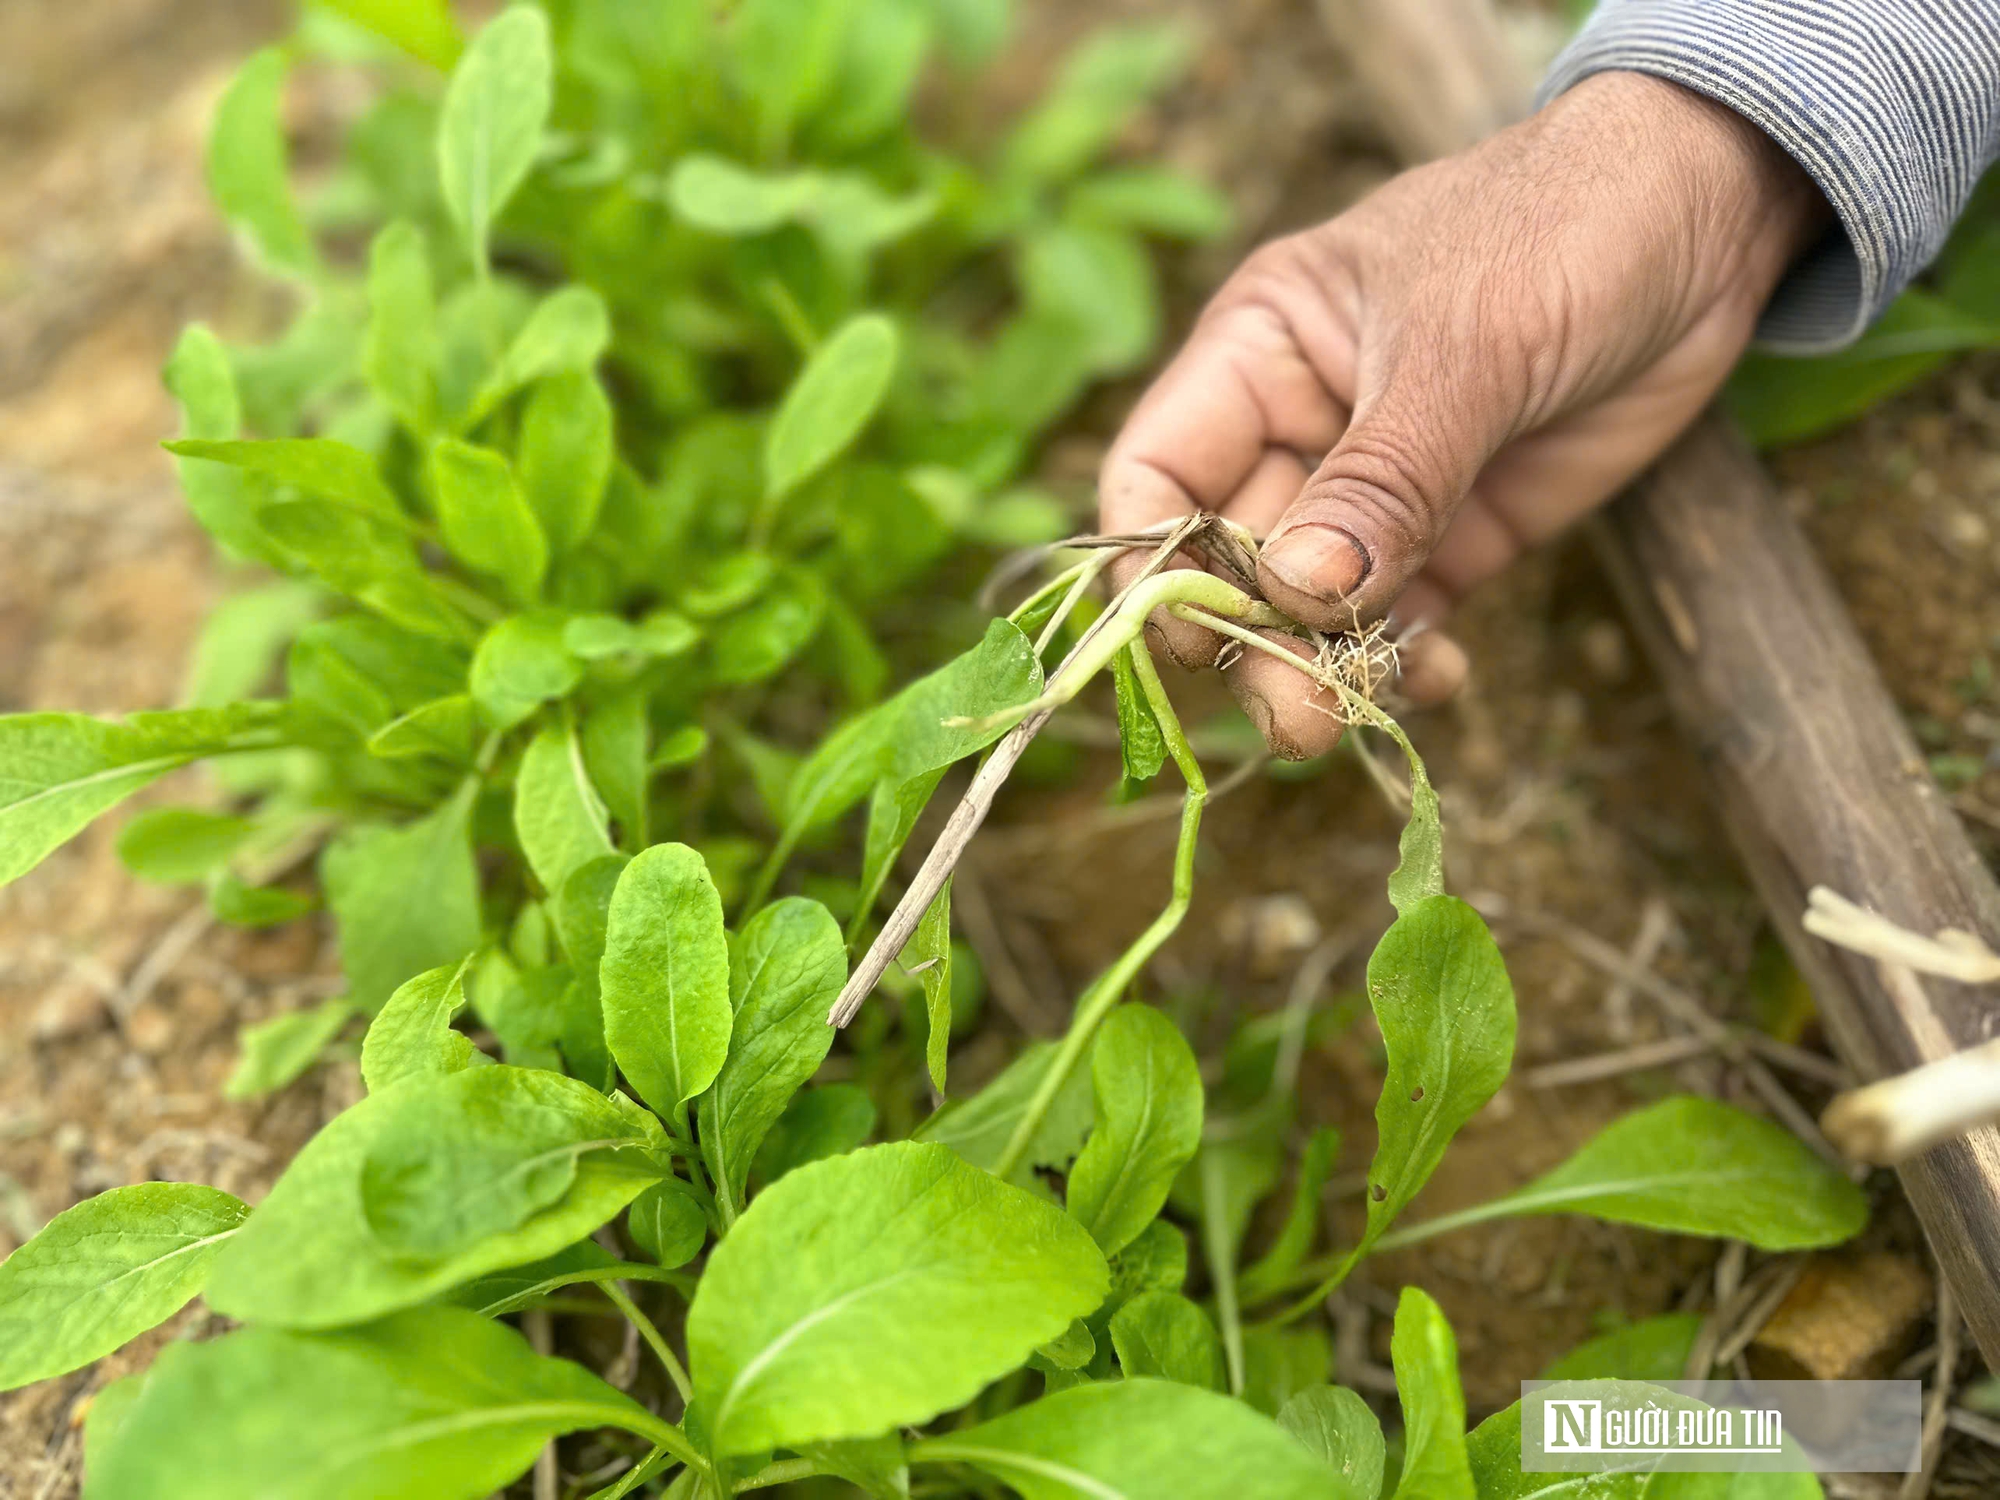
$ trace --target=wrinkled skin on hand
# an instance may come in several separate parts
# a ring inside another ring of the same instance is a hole
[[[1111,533],[1155,528],[1198,507],[1218,511],[1264,538],[1259,581],[1273,604],[1318,629],[1352,628],[1387,617],[1405,637],[1401,691],[1421,703],[1450,697],[1467,675],[1466,652],[1440,628],[1461,594],[1617,492],[1701,412],[1743,350],[1783,270],[1828,227],[1827,205],[1799,167],[1738,114],[1675,85],[1632,73],[1606,73],[1583,82],[1536,115],[1464,153],[1402,174],[1338,218],[1259,248],[1218,291],[1177,356],[1140,401],[1103,463],[1099,521]],[[1238,698],[1277,754],[1301,758],[1330,748],[1341,729],[1304,677],[1261,652],[1235,653],[1226,670]],[[1213,665],[1221,643],[1212,632],[1162,615],[1149,628],[1156,645],[1187,666]]]

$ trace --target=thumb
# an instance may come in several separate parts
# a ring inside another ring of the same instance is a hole
[[[1353,629],[1382,618],[1428,558],[1478,474],[1504,436],[1468,392],[1435,388],[1426,395],[1408,378],[1388,383],[1378,399],[1359,406],[1346,432],[1269,534],[1259,560],[1259,581],[1270,601],[1298,620],[1319,630]]]

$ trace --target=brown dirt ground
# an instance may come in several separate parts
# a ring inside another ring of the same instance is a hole
[[[155,373],[179,325],[193,316],[241,326],[258,308],[206,203],[198,167],[202,123],[232,57],[276,27],[276,2],[94,0],[82,6],[1,8],[0,175],[0,706],[114,710],[173,701],[189,641],[220,581],[155,445],[173,423]],[[82,1196],[147,1177],[199,1179],[255,1198],[309,1133],[355,1094],[352,1068],[331,1064],[261,1107],[219,1103],[237,1027],[325,992],[331,960],[312,922],[256,937],[182,927],[188,900],[126,879],[101,826],[0,895],[0,1253]],[[1461,701],[1412,725],[1447,802],[1453,888],[1626,945],[1650,902],[1672,917],[1657,969],[1725,1014],[1752,1017],[1773,988],[1751,983],[1763,921],[1709,813],[1699,781],[1586,553],[1565,542],[1477,598],[1461,621],[1477,674]],[[2000,700],[1990,686],[2000,620],[2000,360],[1965,361],[1840,436],[1784,455],[1773,465],[1973,819],[2000,806]],[[1387,915],[1381,879],[1394,860],[1394,821],[1353,760],[1343,755],[1315,780],[1250,782],[1210,813],[1196,910],[1153,974],[1162,992],[1214,991],[1236,1006],[1279,1004],[1313,935],[1348,936],[1355,949],[1332,979],[1348,986]],[[1259,234],[1300,225],[1336,209],[1385,173],[1305,0],[1121,0],[1085,8],[1044,5],[1018,76],[1031,77],[1040,47],[1106,12],[1196,11],[1210,23],[1195,81],[1156,124],[1156,147],[1228,184]],[[1365,1266],[1342,1376],[1364,1382],[1386,1357],[1386,1309],[1405,1280],[1431,1288],[1455,1321],[1474,1416],[1512,1398],[1516,1384],[1614,1312],[1637,1317],[1698,1297],[1715,1256],[1707,1245],[1554,1218],[1448,1238]],[[1101,815],[1111,763],[1094,755],[1067,790],[1018,794],[979,851],[979,873],[1031,995],[1050,1014],[1151,915],[1164,891],[1171,821],[1115,822]],[[1547,1168],[1611,1118],[1678,1082],[1655,1073],[1544,1091],[1511,1082],[1454,1147],[1415,1215],[1475,1202]],[[1607,980],[1558,940],[1499,926],[1521,1003],[1520,1068],[1666,1034],[1643,998],[1623,1031]],[[77,1422],[89,1393],[204,1317],[199,1311],[96,1368],[0,1400],[0,1497],[64,1500],[75,1493]],[[1308,1059],[1306,1111],[1348,1131],[1347,1172],[1365,1162],[1376,1077],[1364,1029]],[[1054,477],[1085,477],[1123,395],[1113,392],[1050,457]],[[1215,249],[1177,267],[1183,303],[1226,270],[1229,252]],[[193,942],[147,994],[132,980],[175,933]],[[1690,1063],[1679,1081],[1734,1096],[1740,1085],[1712,1063]],[[1910,1248],[1907,1217],[1889,1194],[1877,1237]],[[1336,1192],[1328,1218],[1344,1228],[1359,1205]],[[973,1042],[961,1077],[999,1049]]]

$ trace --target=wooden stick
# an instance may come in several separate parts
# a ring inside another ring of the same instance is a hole
[[[1816,939],[1800,924],[1808,890],[1822,884],[1914,931],[2000,934],[2000,891],[1935,783],[1824,568],[1781,504],[1757,460],[1718,415],[1705,418],[1592,527],[1593,539],[1687,735],[1711,771],[1725,822],[1781,937],[1811,988],[1837,1053],[1863,1079],[1902,1071],[1992,1039],[1993,1003],[1965,985],[1917,976]],[[1339,41],[1363,61],[1357,80],[1372,91],[1389,140],[1416,157],[1460,148],[1527,107],[1528,87],[1513,59],[1496,43],[1490,0],[1320,0]],[[1964,1317],[1991,1368],[2000,1362],[2000,1130],[1988,1127],[1906,1161],[1897,1169]],[[1410,90],[1408,78],[1449,78],[1450,89]],[[1382,72],[1397,55],[1406,58],[1395,78]]]

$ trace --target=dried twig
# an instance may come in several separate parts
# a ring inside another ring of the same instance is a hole
[[[1562,1061],[1527,1070],[1521,1077],[1526,1087],[1539,1090],[1596,1081],[1646,1069],[1663,1066],[1714,1052],[1717,1046],[1711,1039],[1696,1035],[1681,1035],[1614,1051]]]
[[[1738,1068],[1761,1099],[1791,1130],[1828,1161],[1845,1166],[1843,1159],[1822,1134],[1812,1118],[1755,1054],[1747,1037],[1710,1013],[1695,997],[1652,972],[1633,965],[1619,949],[1592,934],[1560,920],[1529,913],[1510,913],[1510,919],[1518,925],[1559,939],[1579,957],[1613,975],[1626,978],[1635,990],[1654,1000],[1675,1019],[1714,1046]]]
[[[1935,1280],[1937,1292],[1936,1313],[1938,1358],[1931,1389],[1926,1400],[1922,1434],[1922,1462],[1919,1470],[1908,1475],[1899,1492],[1899,1500],[1919,1500],[1929,1492],[1939,1460],[1950,1413],[1956,1367],[1960,1344],[1960,1323],[1954,1295],[1941,1267]]]

